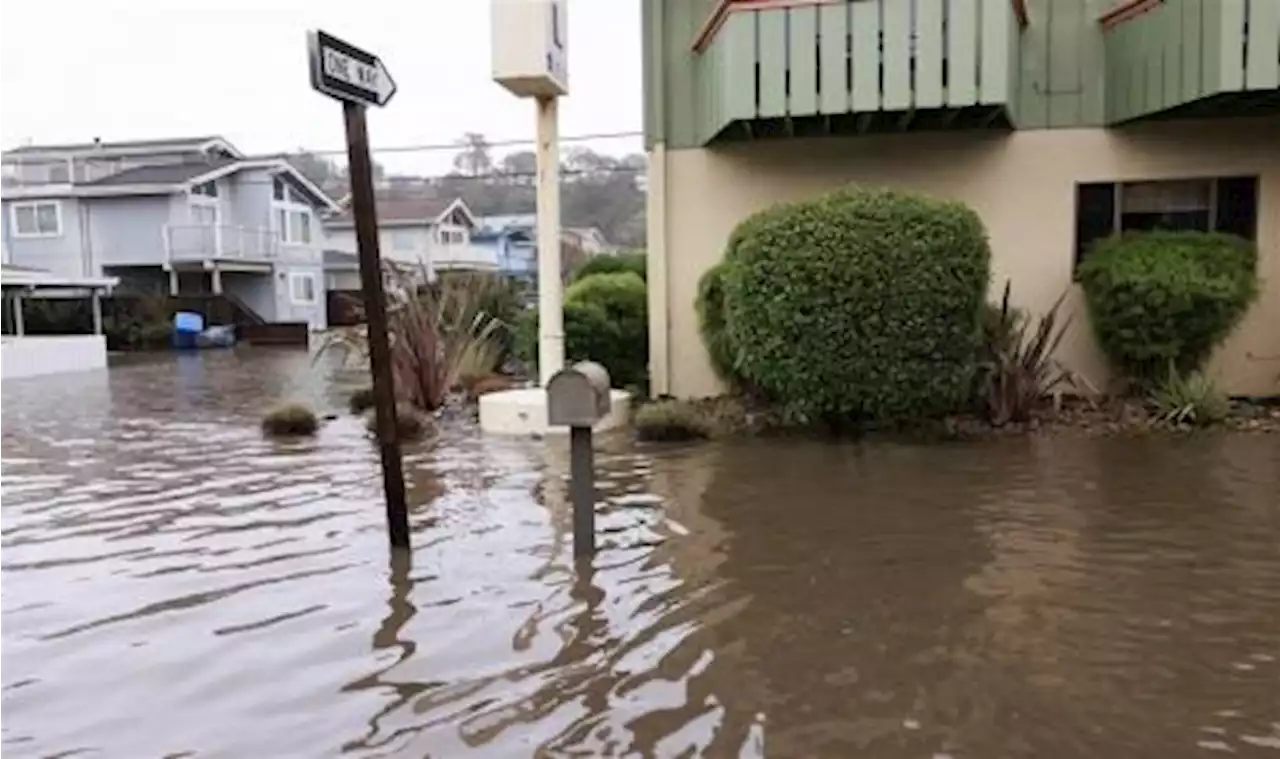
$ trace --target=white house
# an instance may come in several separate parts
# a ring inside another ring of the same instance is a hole
[[[441,271],[454,270],[497,271],[498,262],[492,251],[474,246],[471,237],[477,226],[476,219],[461,199],[432,197],[405,191],[386,190],[377,192],[376,203],[381,257],[407,268],[423,267],[429,279]],[[355,289],[359,287],[358,271],[352,254],[357,252],[354,223],[348,201],[344,199],[342,211],[324,220],[327,285],[330,289]]]

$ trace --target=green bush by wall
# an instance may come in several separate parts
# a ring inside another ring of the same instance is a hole
[[[645,282],[632,271],[592,275],[576,281],[566,290],[564,308],[566,361],[591,360],[601,363],[608,369],[615,387],[644,386],[647,379],[648,345],[647,298]],[[538,321],[536,310],[529,310],[522,315],[517,331],[516,349],[518,357],[532,370],[537,366]]]
[[[1256,249],[1252,243],[1228,234],[1160,231],[1130,234],[1099,241],[1078,271],[1097,339],[1120,375],[1143,388],[1165,376],[1171,366],[1179,373],[1196,372],[1242,317],[1257,294]]]
[[[713,368],[721,379],[731,386],[739,386],[741,379],[735,367],[734,349],[729,337],[725,311],[724,278],[728,270],[728,262],[722,261],[706,271],[700,279],[696,304],[701,336],[708,353]]]
[[[723,283],[728,335],[741,376],[796,415],[813,420],[890,421],[926,417],[954,410],[969,400],[979,336],[978,321],[988,283],[990,252],[984,227],[976,214],[966,206],[891,191],[850,188],[810,201],[774,207],[748,218],[731,237]]]

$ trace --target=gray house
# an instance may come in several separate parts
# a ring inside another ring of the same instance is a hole
[[[284,160],[248,158],[220,137],[22,147],[3,153],[3,244],[5,263],[41,269],[65,276],[116,276],[123,288],[184,294],[222,294],[268,322],[307,322],[314,330],[326,326],[320,216],[338,209],[332,200]]]

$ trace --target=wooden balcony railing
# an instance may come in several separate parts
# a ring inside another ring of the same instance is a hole
[[[1017,72],[1018,34],[1026,19],[1025,6],[1017,0],[718,0],[693,41],[698,57],[700,132],[709,140],[733,122],[820,117],[900,113],[906,125],[916,113],[935,111],[978,111],[979,123],[990,123],[1013,99]]]
[[[1131,0],[1115,7],[1098,20],[1105,33],[1108,121],[1121,122],[1177,110],[1203,115],[1254,113],[1259,106],[1280,106],[1280,0]]]

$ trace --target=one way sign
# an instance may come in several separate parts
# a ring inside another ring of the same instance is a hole
[[[363,104],[384,106],[396,92],[396,85],[382,61],[376,56],[321,31],[309,32],[309,45],[311,80],[313,88],[334,98]]]

